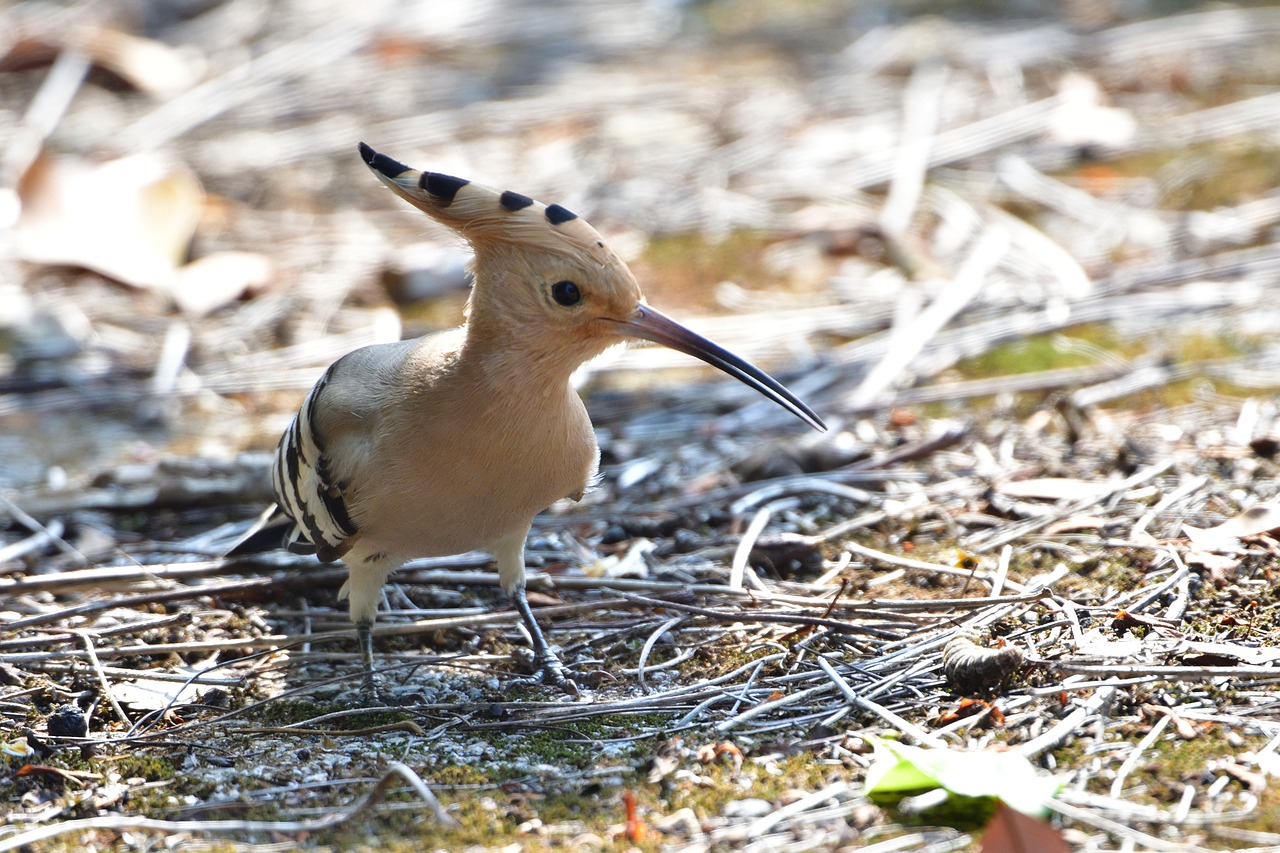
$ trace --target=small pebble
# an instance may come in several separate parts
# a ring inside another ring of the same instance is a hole
[[[82,710],[76,704],[66,704],[58,708],[49,715],[47,722],[48,734],[52,737],[86,737],[88,730],[88,722]]]
[[[722,811],[723,816],[728,817],[756,818],[771,814],[774,810],[774,806],[770,801],[760,798],[747,798],[726,803]]]
[[[600,541],[601,545],[610,545],[619,543],[625,541],[630,538],[627,532],[621,525],[615,524],[611,524],[605,530]]]

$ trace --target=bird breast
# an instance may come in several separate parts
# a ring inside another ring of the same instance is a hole
[[[535,514],[561,498],[580,495],[597,473],[599,450],[583,403],[569,385],[510,387],[499,396],[471,383],[444,381],[409,397],[380,414],[384,424],[369,459],[370,472],[351,509],[361,533],[362,548],[409,558],[439,556],[486,549],[501,539],[526,531]]]

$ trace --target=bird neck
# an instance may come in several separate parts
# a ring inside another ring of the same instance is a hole
[[[468,319],[460,357],[462,362],[479,373],[484,380],[502,387],[535,386],[546,388],[564,388],[571,375],[581,364],[596,353],[585,353],[581,342],[569,341],[533,330],[513,328],[510,323],[491,322],[482,315],[474,315]]]

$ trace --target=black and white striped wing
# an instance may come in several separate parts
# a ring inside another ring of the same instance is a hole
[[[346,485],[334,469],[333,459],[327,453],[329,442],[321,415],[329,386],[338,364],[334,364],[325,374],[308,395],[277,448],[273,477],[273,485],[280,509],[296,523],[288,548],[310,554],[310,544],[321,561],[330,562],[340,559],[355,544],[359,531],[350,516],[344,491]]]

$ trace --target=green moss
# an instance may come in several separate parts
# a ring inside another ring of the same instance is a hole
[[[317,834],[314,839],[316,843],[340,850],[383,850],[398,853],[419,853],[423,850],[458,850],[474,847],[491,849],[517,843],[524,851],[542,851],[562,848],[573,834],[590,832],[603,838],[608,837],[610,827],[623,823],[626,813],[617,793],[535,793],[516,791],[460,798],[451,805],[450,814],[462,824],[458,827],[443,827],[422,810],[384,811],[373,818]],[[658,834],[649,831],[647,839],[634,846],[643,851],[658,849]],[[389,802],[412,801],[411,795],[392,795]],[[542,834],[544,827],[556,827],[556,836]]]
[[[1280,830],[1280,789],[1273,785],[1268,785],[1266,789],[1260,793],[1257,805],[1253,812],[1251,829],[1258,832],[1278,834]]]
[[[1240,753],[1257,750],[1266,744],[1267,738],[1260,735],[1244,735],[1242,743],[1231,743],[1223,729],[1198,727],[1197,736],[1190,740],[1179,738],[1169,726],[1160,739],[1149,747],[1139,764],[1125,780],[1126,797],[1136,801],[1167,805],[1179,801],[1185,784],[1199,784],[1213,765]],[[1111,774],[1096,774],[1089,783],[1089,790],[1105,794],[1111,786]],[[1128,740],[1137,741],[1149,730],[1150,721],[1121,734]],[[1128,753],[1117,753],[1107,760],[1117,769]]]
[[[175,766],[168,758],[142,753],[132,753],[109,758],[99,764],[90,758],[86,763],[92,768],[100,771],[108,768],[126,778],[141,778],[151,781],[167,780],[173,778],[176,772]]]
[[[753,796],[777,802],[791,789],[816,789],[847,773],[843,768],[818,764],[809,753],[799,753],[762,764],[748,758],[738,772],[727,757],[704,764],[688,756],[680,761],[681,768],[691,772],[677,777],[673,774],[651,783],[643,768],[622,774],[621,787],[600,787],[590,783],[569,786],[572,790],[536,790],[531,786],[482,793],[470,792],[452,801],[451,813],[463,824],[460,828],[448,829],[412,816],[391,815],[379,818],[379,835],[402,834],[404,846],[386,849],[418,850],[411,838],[439,849],[460,849],[477,844],[489,848],[517,842],[526,850],[538,851],[560,847],[574,834],[590,833],[605,839],[626,820],[622,792],[634,794],[642,820],[688,807],[701,819],[722,814],[729,802]],[[649,829],[642,840],[618,840],[640,850],[655,850],[670,840]],[[358,840],[353,833],[341,831],[317,840],[345,849]],[[556,837],[521,834],[520,829],[534,821],[558,828]]]
[[[1110,557],[1099,556],[1079,566],[1054,585],[1059,594],[1071,596],[1079,601],[1107,597],[1106,590],[1111,589],[1121,590],[1134,588],[1140,584],[1144,575],[1144,566],[1136,563],[1128,556]]]
[[[456,788],[479,787],[493,784],[495,780],[494,773],[473,764],[466,765],[445,765],[435,767],[427,774],[432,782],[438,785]]]
[[[1119,347],[1108,329],[1100,326],[1078,326],[1066,331],[1027,337],[993,349],[978,356],[959,362],[955,369],[966,379],[980,378],[1038,372],[1046,370],[1087,365],[1095,361],[1096,357],[1079,349],[1063,345],[1063,334],[1112,351]]]
[[[748,754],[739,771],[728,756],[720,756],[708,763],[690,762],[687,768],[696,774],[696,778],[671,779],[662,800],[664,807],[674,809],[690,807],[701,819],[720,814],[728,803],[746,797],[759,798],[776,802],[792,790],[817,790],[837,780],[850,778],[850,771],[839,765],[821,763],[806,749],[765,761],[756,760]]]
[[[152,784],[146,787],[131,785],[124,804],[128,812],[159,818],[168,817],[174,808],[172,798],[191,796],[201,800],[211,796],[216,788],[214,784],[179,771],[181,756],[156,755],[143,751],[114,755],[86,757],[77,752],[64,751],[48,760],[49,765],[72,771],[92,772],[104,775],[117,775],[123,780],[140,779]]]
[[[686,234],[655,237],[649,243],[645,252],[632,266],[639,279],[646,283],[646,292],[653,301],[676,310],[693,307],[709,310],[716,308],[714,286],[719,282],[729,280],[747,289],[768,287],[776,290],[779,283],[768,272],[763,260],[764,254],[773,238],[754,232],[734,232],[723,240],[712,242],[698,234]]]
[[[738,39],[766,34],[776,38],[778,31],[794,30],[804,32],[812,38],[814,33],[826,32],[839,26],[848,9],[844,3],[833,0],[725,0],[693,7],[704,15],[707,24],[717,34]]]
[[[690,660],[681,667],[682,678],[688,681],[710,680],[744,666],[777,649],[763,650],[737,641],[725,635],[713,642],[701,645]],[[762,677],[774,670],[767,664],[760,677]]]
[[[1012,375],[1096,364],[1101,357],[1092,348],[1124,360],[1160,358],[1174,365],[1196,365],[1243,356],[1257,351],[1270,342],[1238,335],[1233,330],[1182,328],[1176,336],[1117,338],[1114,327],[1098,324],[1088,324],[1017,340],[956,364],[951,379],[975,379]],[[1126,397],[1108,401],[1108,405],[1142,410],[1183,405],[1198,399],[1207,380],[1205,374],[1197,373],[1185,378],[1166,382]],[[920,407],[920,414],[926,417],[953,417],[959,414],[976,415],[993,404],[991,398],[973,398],[960,402],[941,402]],[[1053,392],[1021,394],[1017,414],[1027,414],[1039,405]],[[1221,394],[1243,397],[1257,395],[1257,389],[1237,388],[1214,378],[1214,390]],[[1068,341],[1077,341],[1089,346],[1072,347]]]
[[[1146,151],[1109,161],[1106,167],[1108,173],[1124,178],[1153,178],[1162,192],[1158,205],[1162,209],[1193,210],[1211,210],[1218,207],[1235,205],[1266,193],[1280,182],[1280,159],[1275,146],[1260,139],[1233,138],[1177,148]],[[1087,182],[1096,180],[1097,166],[1087,165],[1079,169],[1076,176]]]
[[[1189,210],[1211,210],[1219,207],[1236,205],[1246,200],[1254,198],[1280,183],[1280,159],[1276,148],[1259,143],[1241,145],[1238,140],[1208,146],[1198,146],[1171,159],[1160,175],[1161,183],[1169,187],[1160,206]]]
[[[408,711],[385,710],[346,714],[351,709],[345,697],[339,697],[331,705],[305,699],[284,699],[268,701],[246,714],[242,719],[261,726],[280,727],[301,724],[300,728],[306,728],[306,722],[328,715],[340,713],[344,714],[317,723],[317,727],[338,731],[353,730],[394,724],[414,720],[416,716]]]

